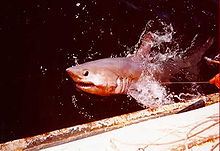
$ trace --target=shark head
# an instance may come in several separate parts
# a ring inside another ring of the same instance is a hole
[[[76,84],[76,87],[81,90],[88,93],[104,96],[107,96],[112,94],[115,93],[115,90],[117,86],[117,75],[110,67],[105,64],[104,66],[102,63],[103,62],[92,61],[86,63],[71,67],[66,69],[67,72]]]
[[[102,59],[94,61],[87,62],[82,64],[67,68],[66,70],[67,72],[76,84],[76,87],[81,90],[85,92],[98,95],[105,96],[116,94],[125,94],[132,80],[136,79],[140,76],[141,72],[142,71],[138,69],[140,68],[131,67],[130,63],[131,62],[126,60],[128,59],[105,58],[107,59]]]

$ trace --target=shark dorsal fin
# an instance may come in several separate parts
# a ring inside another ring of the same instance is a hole
[[[134,60],[139,60],[139,61],[145,58],[149,58],[148,57],[150,53],[151,47],[153,46],[153,42],[154,40],[151,32],[147,32],[149,33],[143,33],[140,37],[139,42],[136,44],[137,50],[134,54],[135,55],[129,56]]]
[[[140,41],[140,45],[139,49],[141,49],[146,50],[144,49],[148,48],[152,46],[153,38],[152,34],[153,33],[149,32],[147,33],[146,33],[142,35],[141,34]]]

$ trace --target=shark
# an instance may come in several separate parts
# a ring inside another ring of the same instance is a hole
[[[87,62],[67,68],[66,71],[75,83],[77,88],[85,92],[96,95],[103,96],[107,96],[119,94],[127,94],[129,88],[139,80],[143,75],[147,75],[152,76],[156,79],[162,82],[164,81],[168,81],[173,78],[173,75],[182,72],[187,68],[187,74],[197,71],[197,65],[199,61],[201,61],[202,57],[205,52],[213,43],[213,38],[208,38],[203,44],[191,51],[186,56],[185,54],[179,55],[166,61],[154,61],[150,55],[151,50],[156,40],[152,32],[142,33],[142,34],[137,45],[137,50],[132,55],[125,57],[105,58]]]

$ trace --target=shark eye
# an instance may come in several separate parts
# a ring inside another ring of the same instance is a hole
[[[89,72],[86,70],[85,72],[84,70],[83,76],[88,76]]]

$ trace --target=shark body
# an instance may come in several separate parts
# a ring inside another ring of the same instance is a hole
[[[152,42],[154,41],[152,34],[148,33],[141,36],[140,45],[136,53],[131,56],[127,57],[107,58],[97,60],[88,62],[82,64],[67,68],[66,70],[75,83],[78,88],[85,92],[97,95],[103,96],[107,96],[117,94],[126,94],[131,85],[137,82],[144,72],[144,74],[150,74],[160,81],[169,81],[173,74],[178,73],[183,68],[190,68],[195,66],[201,60],[202,56],[207,49],[212,45],[214,39],[209,38],[206,42],[195,51],[188,56],[180,56],[175,58],[170,61],[165,62],[160,68],[151,69],[151,73],[148,73],[148,68],[150,68],[154,63],[147,59],[152,46]]]

